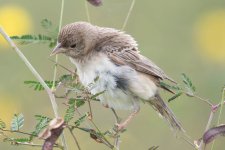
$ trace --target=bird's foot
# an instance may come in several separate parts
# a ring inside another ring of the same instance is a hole
[[[125,122],[121,123],[116,123],[115,126],[116,126],[116,130],[120,132],[121,131],[125,130],[126,126],[127,128],[127,123],[123,123]]]
[[[115,126],[116,126],[118,131],[122,131],[126,128],[129,123],[133,118],[139,111],[139,106],[138,109],[134,110],[127,118],[124,122],[120,123],[116,123]]]

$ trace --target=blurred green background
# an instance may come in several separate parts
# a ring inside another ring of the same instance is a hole
[[[221,99],[221,90],[225,82],[225,0],[171,0],[167,1],[163,0],[137,0],[135,4],[127,25],[125,31],[133,36],[138,42],[141,53],[152,59],[157,64],[170,76],[181,84],[181,73],[186,73],[192,80],[197,89],[197,93],[203,97],[209,99],[215,103],[219,103]],[[35,125],[35,120],[33,116],[36,114],[42,114],[53,117],[54,116],[52,111],[50,102],[45,92],[35,92],[22,83],[26,80],[36,80],[31,73],[13,50],[0,38],[0,118],[9,123],[14,113],[22,112],[25,117],[25,125],[23,130],[32,131]],[[44,33],[40,23],[42,19],[47,18],[57,25],[59,21],[61,2],[60,0],[31,1],[25,0],[0,0],[0,25],[11,35],[19,35],[28,33],[33,34]],[[154,145],[160,146],[159,149],[166,150],[189,150],[193,148],[181,139],[175,137],[164,121],[147,105],[143,105],[140,114],[129,124],[128,131],[121,135],[121,149],[125,150],[134,150],[141,149],[145,150]],[[209,107],[205,104],[196,100],[183,96],[168,104],[182,123],[188,134],[194,139],[199,139],[204,131],[210,111]],[[88,4],[91,19],[91,23],[101,26],[111,27],[120,29],[122,26],[128,12],[132,0],[104,0],[102,7],[94,7]],[[38,45],[18,46],[45,80],[52,80],[53,74],[53,63],[48,60],[51,49],[46,45]],[[66,0],[63,18],[63,25],[77,21],[86,21],[85,4],[84,0]],[[104,108],[97,103],[94,103],[94,119],[98,126],[103,130],[111,128],[114,122],[114,118],[110,110]],[[82,149],[86,150],[93,149],[103,150],[108,148],[102,144],[99,144],[89,138],[89,135],[79,131],[75,132]],[[19,146],[11,146],[7,143],[0,142],[0,150],[17,150],[40,149],[31,147]],[[215,144],[214,150],[220,150],[225,149],[225,138],[219,138]],[[65,56],[59,56],[59,63],[70,68],[74,68]],[[76,147],[72,142],[71,136],[66,132],[66,138],[69,144],[69,149],[76,149]],[[64,114],[65,108],[63,104],[63,100],[59,99],[58,102],[61,114]],[[172,95],[162,91],[163,98],[166,100]],[[58,77],[66,72],[59,68]],[[216,125],[218,113],[217,112],[212,125]],[[225,123],[224,112],[221,122]],[[120,112],[124,117],[127,112]],[[83,113],[87,108],[83,108]]]

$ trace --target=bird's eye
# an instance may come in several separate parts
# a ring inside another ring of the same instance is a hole
[[[76,44],[74,44],[69,47],[74,48],[76,47]]]

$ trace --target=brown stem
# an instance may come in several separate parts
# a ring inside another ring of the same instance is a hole
[[[214,116],[214,112],[212,111],[211,110],[209,117],[208,122],[206,126],[205,131],[207,131],[209,129]],[[199,150],[202,150],[203,142],[203,141],[202,139],[199,145]]]
[[[53,148],[55,144],[55,143],[58,138],[62,133],[64,128],[64,124],[61,125],[61,126],[55,129],[53,129],[52,128],[50,137],[47,138],[44,143],[42,147],[42,150],[53,150]]]
[[[18,133],[26,135],[34,136],[38,137],[36,135],[29,133],[21,131],[17,130],[19,131],[15,131],[4,129],[0,129],[1,131],[5,132]]]
[[[89,118],[88,119],[92,120],[93,118],[92,110],[90,100],[88,100],[88,103],[90,115],[88,116]]]

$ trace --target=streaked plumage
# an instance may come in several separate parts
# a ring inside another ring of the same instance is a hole
[[[93,82],[96,77],[100,77],[99,78],[94,87],[90,89],[93,94],[103,91],[106,91],[101,95],[99,97],[101,103],[115,109],[120,109],[131,110],[138,113],[140,102],[142,100],[148,103],[161,115],[167,120],[174,129],[182,129],[179,122],[176,119],[172,112],[160,97],[158,91],[158,87],[171,91],[165,87],[161,87],[159,83],[162,80],[166,79],[175,82],[167,76],[160,68],[147,58],[141,55],[139,52],[136,41],[129,35],[117,30],[110,28],[106,28],[95,26],[85,22],[77,22],[75,23],[69,24],[62,28],[58,38],[58,44],[52,53],[54,54],[59,53],[63,53],[71,58],[69,59],[74,63],[77,68],[79,78],[82,84],[86,86]],[[128,123],[127,119],[124,124]]]

